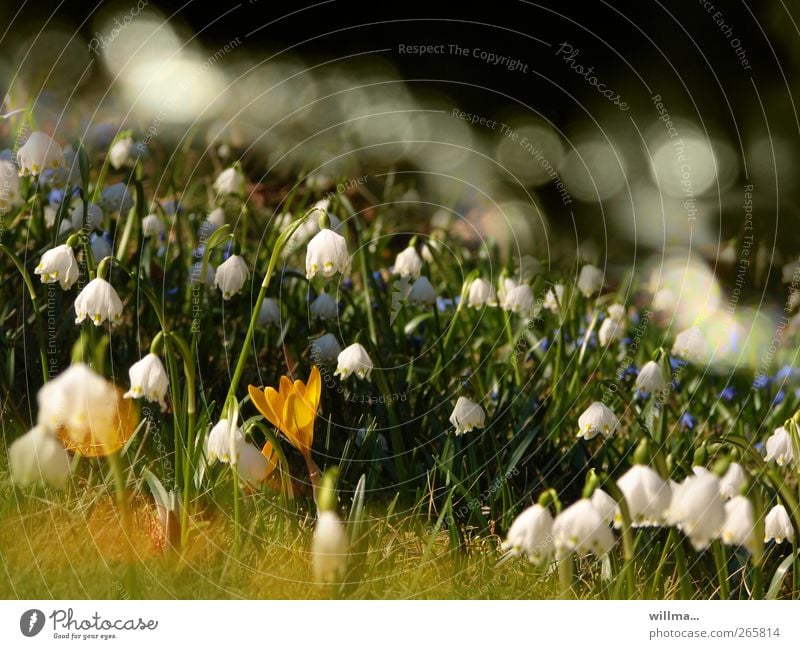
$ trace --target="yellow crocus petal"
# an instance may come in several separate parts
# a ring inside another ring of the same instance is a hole
[[[299,379],[294,381],[293,387],[293,391],[297,394],[302,397],[305,395],[306,389],[306,385]]]
[[[321,376],[318,368],[315,364],[312,368],[306,387],[306,391],[305,393],[306,399],[310,402],[316,414],[320,402],[321,390]]]
[[[273,387],[267,387],[264,392],[266,402],[268,407],[268,411],[262,414],[277,428],[281,429],[282,427],[283,407],[284,409],[285,400]]]
[[[313,431],[316,412],[306,400],[296,395],[292,395],[292,405],[291,414],[294,418],[295,429],[301,445],[300,450],[305,453],[309,451],[313,441]]]
[[[276,426],[274,414],[266,399],[265,391],[252,385],[248,385],[248,393],[252,402],[260,413],[271,423]]]
[[[279,386],[279,392],[282,398],[286,399],[293,390],[293,385],[290,379],[286,376],[281,376]]]
[[[305,452],[303,445],[303,441],[298,433],[295,421],[294,409],[297,398],[293,392],[289,394],[284,404],[282,413],[283,425],[281,429],[284,434],[293,446],[301,452]]]
[[[268,440],[264,445],[261,452],[267,458],[268,464],[268,469],[265,478],[267,477],[277,468],[279,460],[277,453]]]

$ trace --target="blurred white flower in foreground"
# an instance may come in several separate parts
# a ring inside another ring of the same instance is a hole
[[[268,476],[271,471],[270,461],[267,458],[259,449],[249,442],[243,441],[239,447],[239,456],[237,466],[237,471],[239,479],[248,485],[255,486],[264,481]]]
[[[41,131],[34,131],[17,153],[17,159],[19,166],[19,175],[37,175],[49,168],[65,168],[65,161],[62,149],[51,137]]]
[[[549,560],[552,555],[554,547],[552,533],[553,519],[548,510],[538,504],[534,504],[519,514],[510,527],[506,539],[501,546],[503,550],[514,556],[525,554],[532,563],[542,564]]]
[[[426,276],[419,276],[412,286],[408,294],[407,299],[410,305],[415,306],[431,306],[436,300],[436,291]]]
[[[66,244],[62,244],[47,251],[43,254],[39,264],[34,268],[34,273],[41,276],[41,281],[46,284],[58,282],[63,290],[68,290],[77,281],[79,274],[79,267],[72,248]]]
[[[469,307],[477,309],[481,308],[485,305],[496,306],[497,302],[497,297],[494,288],[490,282],[479,277],[474,280],[470,285],[467,302]]]
[[[164,366],[157,354],[149,353],[129,368],[130,389],[125,393],[123,397],[136,399],[144,397],[150,402],[159,403],[162,409],[166,409],[165,397],[168,389],[168,377]]]
[[[348,274],[350,269],[350,258],[344,237],[330,229],[322,229],[308,244],[306,258],[306,271],[307,279],[311,279],[320,273],[327,279],[339,272],[343,275]]]
[[[699,327],[692,327],[678,333],[675,338],[671,353],[675,356],[689,362],[700,363],[706,356],[705,352],[706,350],[703,335]]]
[[[742,466],[738,463],[732,462],[724,475],[720,480],[720,494],[725,499],[731,499],[738,495],[742,487],[747,482],[747,476]]]
[[[578,420],[579,432],[578,436],[583,438],[589,440],[600,434],[606,437],[611,436],[617,428],[619,421],[615,414],[602,402],[594,402],[585,410]]]
[[[310,312],[312,316],[319,319],[331,321],[334,320],[338,317],[338,307],[333,297],[326,293],[321,293],[310,306]]]
[[[765,542],[773,540],[777,543],[781,543],[786,540],[793,541],[794,537],[794,530],[789,516],[784,506],[779,504],[773,507],[767,514],[765,518]]]
[[[544,308],[555,314],[560,313],[560,308],[564,306],[564,286],[560,284],[557,284],[547,291],[543,304]]]
[[[561,559],[573,551],[582,556],[592,553],[599,557],[606,554],[614,544],[613,534],[610,529],[589,499],[584,498],[565,509],[556,517],[553,524],[552,533],[556,550],[556,558]]]
[[[74,306],[76,314],[76,325],[82,322],[88,317],[95,326],[101,326],[107,319],[112,325],[117,323],[121,320],[123,305],[116,291],[110,283],[104,279],[98,277],[88,283],[75,299]]]
[[[655,361],[648,361],[640,370],[635,383],[635,389],[653,394],[660,392],[664,387],[664,382],[662,370],[659,364]]]
[[[20,183],[19,176],[15,167],[11,161],[0,159],[0,211],[8,211],[10,207],[22,203],[22,198],[20,192]],[[52,223],[48,224],[52,227]]]
[[[142,235],[145,237],[155,237],[159,238],[163,236],[165,232],[165,226],[160,217],[156,214],[149,214],[142,219]]]
[[[111,166],[115,169],[119,169],[125,166],[133,164],[134,160],[133,151],[134,153],[134,142],[132,137],[129,136],[119,139],[113,144],[109,152],[109,159]]]
[[[793,455],[793,448],[791,434],[782,426],[774,430],[776,431],[766,440],[766,452],[765,461],[775,461],[779,466],[783,466],[792,462],[794,458]]]
[[[354,343],[343,350],[338,356],[338,364],[334,375],[339,375],[343,380],[354,373],[360,380],[369,379],[374,366],[365,348],[360,343]]]
[[[752,504],[745,496],[737,495],[725,504],[725,521],[720,532],[720,537],[724,544],[744,547],[752,552],[755,542],[755,528]]]
[[[423,261],[413,246],[409,246],[397,255],[394,264],[394,272],[402,277],[411,277],[418,278],[421,273]]]
[[[669,507],[672,493],[669,484],[648,466],[637,464],[632,467],[616,482],[625,499],[631,519],[631,523],[634,527],[659,525],[663,522],[665,512]],[[615,516],[615,525],[620,526],[622,522],[621,514],[618,510]]]
[[[344,525],[336,513],[332,511],[322,511],[316,523],[311,547],[313,572],[316,580],[320,582],[329,583],[340,582],[345,578],[349,551],[349,545]]]
[[[502,308],[507,311],[527,317],[534,315],[535,309],[535,303],[533,293],[531,287],[525,283],[511,288],[505,294],[502,303]]]
[[[590,500],[592,505],[600,515],[606,524],[611,525],[614,521],[618,507],[617,503],[610,495],[600,488],[596,488],[593,492]]]
[[[221,290],[225,300],[229,299],[234,295],[241,291],[250,274],[245,260],[240,256],[234,254],[217,267],[214,280],[215,286]]]
[[[65,487],[70,475],[70,461],[69,456],[62,444],[58,442],[54,435],[47,431],[41,426],[36,426],[13,442],[8,449],[10,474],[13,482],[20,486],[27,486],[34,483],[46,483],[62,489]]]
[[[678,527],[689,537],[696,550],[703,550],[716,537],[725,520],[725,506],[721,498],[719,480],[711,473],[704,470],[689,476],[673,490],[672,498],[666,516],[667,523]]]
[[[460,396],[457,401],[455,406],[449,419],[450,423],[455,427],[455,434],[458,435],[471,431],[475,428],[484,428],[485,422],[485,413],[483,409],[479,404],[464,396]]]
[[[331,362],[337,359],[342,350],[335,336],[329,332],[312,341],[310,346],[312,359],[316,362]]]

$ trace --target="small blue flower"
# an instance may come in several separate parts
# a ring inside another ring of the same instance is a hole
[[[733,386],[727,386],[720,394],[721,399],[727,402],[731,402],[736,396],[736,392]]]
[[[436,297],[437,308],[440,313],[445,313],[449,310],[454,310],[454,300],[449,298]]]
[[[776,406],[780,404],[784,401],[785,397],[785,391],[782,389],[778,391],[773,400],[773,405]]]
[[[638,367],[634,364],[630,365],[624,369],[622,375],[623,379],[638,375]]]
[[[352,289],[354,285],[352,279],[348,277],[344,279],[342,283],[343,287],[347,289]]]
[[[768,386],[769,382],[769,378],[764,374],[760,374],[755,377],[752,385],[753,389],[762,389]]]
[[[680,419],[680,423],[683,429],[693,430],[697,422],[696,418],[688,412],[684,412]]]

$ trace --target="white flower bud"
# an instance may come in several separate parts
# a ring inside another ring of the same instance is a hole
[[[206,444],[206,453],[209,463],[213,463],[217,461],[229,464],[236,464],[239,460],[242,448],[246,444],[242,430],[234,423],[232,426],[227,419],[222,419],[212,428],[207,437]]]
[[[675,525],[689,537],[696,550],[705,549],[717,535],[725,520],[725,507],[721,497],[719,480],[709,471],[700,471],[688,477],[674,489],[669,507],[666,513],[666,522],[671,525]]]
[[[407,297],[409,304],[413,306],[431,306],[436,300],[436,291],[426,276],[419,276],[411,287]]]
[[[671,353],[675,356],[689,362],[698,363],[702,362],[706,355],[706,348],[702,332],[698,327],[692,327],[677,334],[672,349]]]
[[[669,484],[665,481],[652,469],[646,466],[637,464],[632,467],[617,481],[617,485],[625,498],[633,527],[639,527],[660,525],[663,521],[665,512],[669,508],[672,494]],[[614,523],[618,526],[622,523],[621,513],[617,512]]]
[[[524,317],[528,317],[534,315],[535,309],[535,303],[533,293],[531,287],[525,283],[511,288],[506,293],[502,302],[502,308],[507,311],[518,314]]]
[[[42,426],[36,426],[13,442],[8,449],[9,467],[12,481],[19,486],[27,486],[34,483],[46,483],[61,489],[65,488],[70,475],[70,460],[67,452],[51,433],[47,432]]]
[[[784,540],[793,541],[794,537],[794,530],[789,516],[784,506],[779,504],[773,507],[767,514],[765,518],[765,542],[773,540],[777,543],[782,543]]]
[[[649,361],[642,367],[637,376],[635,387],[638,390],[647,392],[651,394],[655,394],[663,390],[664,386],[663,372],[659,364],[655,361]]]
[[[411,277],[418,278],[421,273],[423,261],[413,246],[409,246],[397,255],[394,264],[394,272],[402,277]]]
[[[311,548],[313,573],[316,581],[326,583],[333,583],[342,581],[346,575],[349,552],[349,544],[344,526],[336,513],[331,511],[323,511],[319,515],[315,528]]]
[[[470,285],[467,302],[469,307],[477,309],[481,308],[485,305],[493,306],[497,306],[497,297],[494,288],[490,282],[479,277],[474,280]]]
[[[165,226],[160,217],[156,214],[149,214],[142,219],[142,233],[144,237],[154,237],[161,238],[165,232]]]
[[[720,480],[720,494],[725,499],[731,499],[738,495],[742,487],[747,482],[747,476],[742,466],[738,463],[732,462],[729,466],[725,474]]]
[[[221,195],[236,194],[242,194],[244,187],[244,176],[236,167],[231,167],[221,172],[217,177],[213,185],[216,192]]]
[[[794,458],[793,453],[793,448],[791,434],[782,426],[774,430],[776,431],[767,439],[765,461],[775,461],[779,466],[783,466],[792,462]]]
[[[726,545],[741,546],[746,548],[752,552],[755,544],[755,527],[752,504],[745,496],[737,495],[725,504],[725,521],[720,532],[720,538]]]
[[[316,362],[331,362],[337,359],[342,350],[335,336],[329,332],[312,341],[310,346],[312,359]]]

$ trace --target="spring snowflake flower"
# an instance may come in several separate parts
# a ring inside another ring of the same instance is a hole
[[[86,208],[86,219],[85,223],[86,229],[90,231],[102,228],[104,217],[104,212],[100,205],[90,202]],[[70,213],[70,219],[74,230],[79,231],[84,227],[84,201],[78,198],[72,204],[69,209]]]
[[[134,160],[133,151],[134,153],[134,140],[129,136],[117,140],[112,146],[109,152],[109,159],[111,166],[115,169],[119,169],[125,166],[133,164]]]
[[[506,540],[502,543],[501,548],[513,556],[526,555],[532,563],[542,564],[548,561],[552,556],[554,547],[552,533],[553,519],[548,510],[537,503],[523,511],[513,522],[508,532]]]
[[[245,260],[240,255],[231,255],[228,259],[217,267],[214,280],[214,285],[222,291],[224,300],[227,300],[241,291],[250,274]]]
[[[20,191],[20,182],[18,173],[13,163],[7,160],[0,159],[0,212],[8,212],[12,206],[22,203],[22,199]]]
[[[663,523],[665,511],[669,508],[672,493],[669,484],[665,481],[652,469],[648,466],[637,464],[632,467],[617,481],[617,485],[624,496],[629,510],[632,525],[636,527],[655,526]],[[621,514],[618,510],[615,516],[615,525],[620,526],[622,522]]]
[[[471,431],[475,428],[484,428],[485,422],[485,413],[483,409],[479,404],[464,396],[460,396],[457,401],[455,406],[449,419],[450,423],[455,427],[455,434],[460,435]]]
[[[560,284],[555,284],[546,294],[543,303],[544,308],[555,314],[558,314],[560,309],[559,305],[564,306],[564,286]]]
[[[279,304],[274,298],[265,298],[262,303],[259,313],[258,322],[259,325],[279,325],[281,321],[281,316]]]
[[[321,293],[310,306],[310,313],[315,318],[331,321],[336,320],[338,316],[338,307],[336,301],[328,293]]]
[[[766,452],[765,461],[775,461],[780,466],[787,465],[793,461],[793,448],[791,434],[782,426],[775,430],[773,434],[766,440]]]
[[[41,387],[37,396],[39,411],[37,423],[49,432],[55,433],[69,450],[76,450],[85,456],[97,456],[109,454],[121,448],[133,433],[137,422],[134,408],[129,400],[124,399],[122,391],[84,364],[76,363]]]
[[[235,194],[242,194],[244,186],[244,176],[236,167],[230,167],[219,174],[213,184],[214,189],[217,193],[222,195]]]
[[[19,175],[37,175],[48,169],[64,168],[66,165],[62,149],[51,137],[41,131],[34,131],[26,142],[19,150],[17,154],[17,160],[20,168]]]
[[[239,446],[239,456],[237,466],[237,471],[239,479],[243,482],[254,487],[266,480],[267,478],[277,466],[277,460],[271,446],[267,443],[265,446],[265,452],[260,450],[252,444],[245,441]],[[269,458],[266,452],[270,453]]]
[[[145,357],[133,364],[129,369],[130,388],[123,397],[136,399],[144,397],[150,402],[159,403],[162,409],[166,409],[165,397],[168,389],[168,377],[164,366],[158,355],[149,352]]]
[[[742,466],[738,463],[732,462],[724,475],[720,480],[720,494],[726,500],[731,499],[738,495],[742,487],[747,482],[747,476]]]
[[[498,281],[497,299],[499,304],[504,308],[507,294],[520,284],[513,278],[505,277],[501,277]]]
[[[374,366],[365,348],[360,343],[354,343],[343,350],[338,356],[337,368],[333,375],[339,375],[343,380],[354,373],[360,380],[369,379]]]
[[[607,525],[611,525],[614,521],[618,507],[617,503],[608,493],[598,487],[593,493],[590,500],[592,505],[602,518]]]
[[[677,357],[689,362],[700,363],[705,356],[705,344],[702,332],[698,327],[692,327],[677,334],[672,349],[672,354]]]
[[[649,361],[642,367],[637,376],[635,384],[635,389],[641,391],[647,392],[651,394],[655,394],[663,390],[665,386],[661,366],[655,361]]]
[[[497,297],[494,288],[489,281],[477,277],[470,285],[467,302],[468,306],[472,308],[479,309],[486,305],[492,306],[496,306],[497,302]]]
[[[555,518],[552,531],[556,553],[556,558],[561,559],[574,552],[581,556],[585,556],[592,553],[599,557],[604,555],[610,550],[614,543],[613,535],[610,529],[589,499],[584,498],[565,509]]]
[[[600,345],[604,347],[616,340],[620,340],[623,336],[625,332],[625,323],[624,319],[619,319],[612,317],[607,317],[602,322],[598,332],[598,338]]]
[[[666,513],[666,522],[679,528],[689,537],[695,549],[700,550],[705,549],[718,534],[725,520],[725,506],[721,497],[719,480],[710,472],[704,470],[688,477],[674,489],[669,507]]]
[[[222,418],[209,432],[206,443],[206,454],[209,462],[213,463],[217,461],[228,464],[236,464],[239,460],[242,449],[246,444],[245,437],[237,423]]]
[[[419,276],[412,286],[408,294],[407,299],[410,305],[415,306],[431,306],[436,300],[436,291],[426,276]]]
[[[656,292],[653,298],[652,305],[654,311],[670,315],[675,311],[677,303],[674,293],[669,288],[663,288]]]
[[[70,475],[70,461],[67,451],[57,440],[53,434],[47,431],[41,426],[36,426],[13,442],[8,449],[9,467],[12,481],[19,486],[26,486],[36,483],[45,483],[61,489],[65,488]]]
[[[507,311],[528,317],[534,314],[535,308],[535,303],[533,293],[531,287],[525,283],[512,288],[505,294],[502,304],[502,308]]]
[[[720,539],[727,545],[739,546],[744,547],[752,552],[755,544],[755,527],[752,504],[745,496],[737,495],[725,504],[725,521],[720,531]]]
[[[349,545],[344,525],[335,512],[331,511],[324,511],[320,513],[315,528],[311,548],[313,573],[316,581],[326,583],[333,583],[342,581],[346,575],[349,550]]]
[[[335,336],[331,333],[327,333],[312,341],[310,347],[312,359],[316,362],[331,362],[337,359],[342,350]]]
[[[46,284],[58,282],[63,290],[68,290],[77,281],[79,274],[79,267],[72,248],[65,243],[45,252],[33,272],[41,277],[41,281]]]
[[[191,267],[189,275],[189,283],[194,284],[200,284],[202,273],[202,261],[197,261]],[[212,264],[208,263],[206,267],[206,271],[205,284],[207,288],[213,288],[215,281],[215,270]]]
[[[209,235],[224,225],[226,221],[225,212],[221,207],[217,207],[210,212],[201,226],[204,234]]]
[[[153,237],[160,238],[164,236],[165,230],[165,226],[160,217],[156,214],[149,214],[142,219],[142,235],[145,237]]]
[[[582,266],[577,283],[578,288],[585,297],[589,297],[602,289],[604,276],[603,271],[591,264]]]
[[[128,212],[133,207],[134,201],[126,185],[122,182],[118,182],[104,188],[101,193],[101,204],[104,209],[111,213],[118,212],[123,214]]]
[[[419,278],[422,268],[423,261],[413,246],[409,246],[397,255],[394,264],[394,272],[402,277],[410,277]]]
[[[765,542],[772,540],[779,544],[786,540],[793,541],[794,537],[794,530],[791,521],[787,512],[783,505],[777,504],[767,514],[765,518]]]
[[[579,430],[578,436],[588,440],[594,438],[597,434],[601,434],[607,438],[613,434],[619,424],[619,420],[609,408],[601,402],[593,402],[579,418],[578,422]]]
[[[112,324],[116,324],[121,320],[123,307],[120,299],[116,291],[110,283],[104,279],[99,277],[90,281],[79,294],[76,298],[74,304],[76,315],[75,323],[80,324],[88,317],[95,326],[100,326],[107,320]]]
[[[306,258],[306,269],[307,279],[311,279],[320,273],[326,278],[331,278],[337,271],[344,275],[348,274],[350,269],[350,258],[344,237],[330,229],[322,229],[308,244]]]

